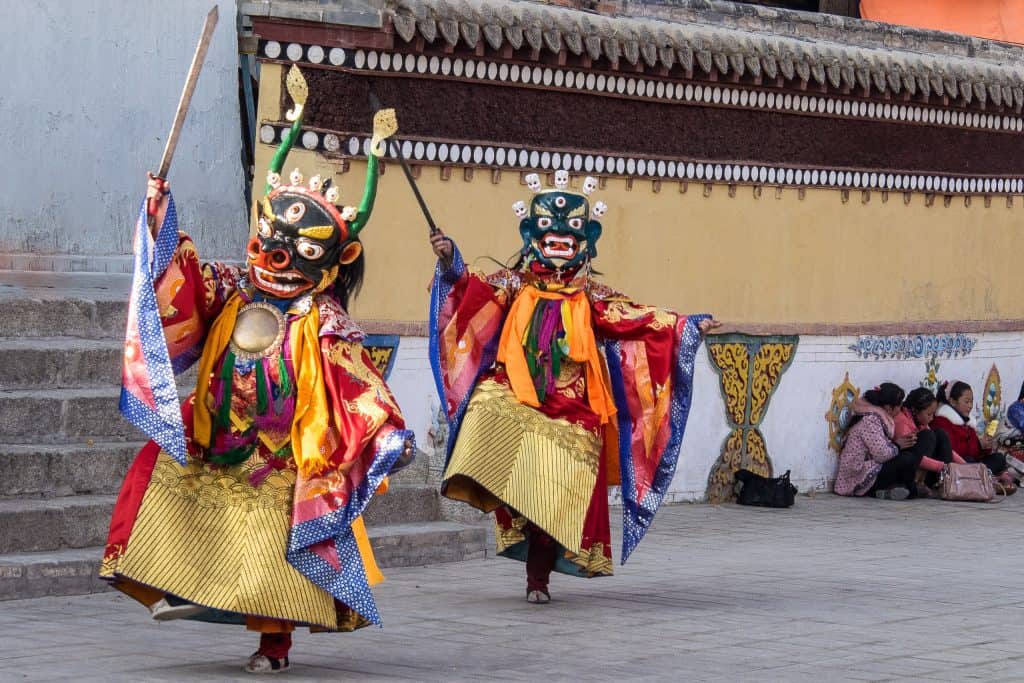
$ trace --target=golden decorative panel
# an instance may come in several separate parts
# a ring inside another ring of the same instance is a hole
[[[798,337],[756,337],[739,334],[717,335],[707,342],[708,353],[714,368],[719,375],[722,394],[731,431],[723,444],[721,454],[710,471],[706,496],[709,503],[720,503],[734,499],[734,477],[737,470],[746,469],[765,476],[772,476],[772,467],[765,440],[758,428],[766,413],[770,399],[783,374],[794,358]]]
[[[795,351],[795,344],[775,343],[768,343],[762,345],[754,356],[754,366],[752,378],[751,405],[750,424],[760,424],[770,396],[778,382],[780,376],[791,360]]]
[[[727,412],[733,423],[740,424],[744,423],[749,369],[749,357],[748,350],[742,343],[712,343],[708,342],[707,347],[714,365],[719,372],[721,385]]]

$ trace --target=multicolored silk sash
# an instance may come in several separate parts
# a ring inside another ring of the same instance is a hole
[[[585,366],[587,387],[587,399],[590,407],[604,425],[617,411],[603,375],[603,361],[598,352],[594,334],[589,300],[583,290],[568,295],[557,292],[546,292],[527,285],[518,293],[506,317],[498,347],[497,360],[504,363],[513,391],[520,402],[538,408],[541,402],[530,366],[528,336],[539,336],[536,328],[545,326],[543,318],[549,316],[536,316],[535,311],[541,310],[541,306],[550,301],[560,305],[553,310],[561,319],[565,332],[564,341],[568,347],[566,357]]]

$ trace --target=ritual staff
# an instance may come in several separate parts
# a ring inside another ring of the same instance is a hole
[[[568,188],[568,172],[557,171],[553,189],[543,189],[538,175],[530,174],[526,180],[535,194],[530,203],[515,203],[522,245],[515,265],[486,276],[468,271],[454,242],[438,230],[430,239],[438,259],[431,297],[431,358],[437,386],[449,424],[448,454],[441,494],[496,515],[498,553],[527,563],[526,599],[534,604],[550,602],[549,577],[552,570],[585,578],[613,573],[607,487],[622,483],[623,525],[623,563],[648,529],[674,475],[691,401],[695,354],[704,332],[719,325],[707,315],[688,316],[636,303],[598,281],[591,272],[606,204],[588,199],[598,182],[587,176],[579,193]]]
[[[389,472],[411,460],[414,445],[395,400],[361,343],[365,335],[347,314],[348,303],[359,289],[365,264],[359,237],[374,204],[382,140],[395,131],[393,112],[378,112],[361,206],[339,207],[339,190],[317,176],[306,181],[297,169],[283,183],[279,172],[301,124],[306,82],[294,66],[286,82],[296,105],[288,116],[294,123],[271,164],[264,196],[256,205],[257,233],[248,243],[246,269],[218,263],[200,264],[192,241],[178,229],[174,205],[164,180],[150,176],[148,197],[154,205],[156,231],[149,231],[144,204],[136,237],[137,254],[124,361],[122,411],[153,436],[129,469],[115,509],[100,574],[118,589],[148,606],[155,620],[183,618],[238,624],[261,633],[260,646],[243,668],[250,673],[275,673],[288,669],[292,630],[299,624],[316,631],[350,631],[380,621],[369,586],[381,580],[360,515]],[[199,360],[195,391],[179,410],[172,374]]]

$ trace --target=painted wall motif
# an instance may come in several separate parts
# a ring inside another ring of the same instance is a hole
[[[722,446],[721,454],[711,469],[706,495],[708,502],[720,503],[734,498],[733,486],[735,471],[745,469],[770,477],[773,470],[765,439],[758,427],[767,411],[769,401],[787,367],[793,358],[797,343],[797,337],[754,337],[736,334],[716,336],[706,342],[708,354],[719,377],[730,431]]]
[[[981,393],[979,399],[981,412],[985,423],[1000,419],[1002,415],[1002,391],[1000,374],[995,364],[993,364],[987,376]]]
[[[400,341],[400,335],[367,335],[363,344],[370,356],[371,360],[384,378],[388,379],[394,366]]]
[[[860,389],[850,382],[849,373],[847,372],[842,383],[832,390],[832,402],[825,416],[829,426],[828,443],[829,449],[838,454],[842,451],[843,435],[851,417],[850,407],[854,399],[860,395]]]
[[[925,377],[920,381],[920,386],[930,389],[932,392],[937,394],[940,383],[939,376],[941,365],[936,356],[932,356],[926,360],[925,371]]]
[[[965,335],[959,334],[902,336],[861,336],[849,348],[862,358],[889,359],[898,359],[932,357],[942,357],[946,358],[966,356],[973,350],[976,340]]]

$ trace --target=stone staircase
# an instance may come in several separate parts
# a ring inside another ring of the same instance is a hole
[[[126,282],[106,292],[93,288],[80,291],[56,284],[49,288],[10,286],[10,273],[0,280],[0,600],[86,593],[108,589],[95,577],[114,503],[122,478],[145,438],[119,414],[120,359],[126,309]],[[381,567],[407,566],[483,557],[488,533],[482,525],[449,521],[432,480],[427,455],[422,453],[415,464],[392,479],[388,494],[375,497],[364,516]]]

